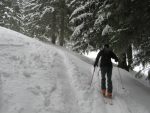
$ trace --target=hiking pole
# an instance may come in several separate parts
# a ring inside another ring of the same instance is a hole
[[[94,68],[91,81],[90,83],[90,87],[92,85],[93,77],[94,77],[95,67]]]
[[[99,69],[98,74],[99,82],[100,80],[100,76],[99,71],[100,73],[101,69]]]
[[[123,81],[121,75],[119,68],[118,66],[118,72],[119,74],[122,87],[122,89],[126,89],[124,87]]]
[[[98,74],[99,86],[100,88],[101,81],[100,76],[99,72],[100,74],[101,69],[99,69]]]

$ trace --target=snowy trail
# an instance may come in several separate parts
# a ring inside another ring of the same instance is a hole
[[[80,108],[76,96],[68,78],[68,73],[64,58],[57,50],[57,49],[51,46],[42,43],[36,40],[33,40],[23,35],[5,29],[1,29],[0,42],[0,65],[1,63],[0,70],[0,113],[68,113],[72,112],[76,113],[80,113]]]
[[[118,113],[131,113],[130,110],[125,102],[125,101],[120,98],[118,100],[118,97],[114,99],[114,103],[116,103],[112,106],[107,104],[104,104],[102,97],[100,94],[99,86],[100,82],[97,80],[100,80],[100,78],[94,78],[96,79],[93,82],[94,87],[90,87],[89,81],[89,77],[91,76],[90,68],[91,68],[90,64],[88,67],[90,69],[87,69],[87,66],[85,66],[85,70],[84,71],[84,66],[82,61],[79,62],[82,62],[82,65],[76,63],[77,59],[78,61],[79,59],[72,57],[74,56],[68,55],[64,58],[70,59],[67,61],[66,59],[66,64],[67,62],[69,66],[72,66],[71,70],[72,74],[71,78],[73,82],[73,85],[75,89],[79,96],[78,95],[79,100],[83,100],[82,101],[80,104],[82,109],[82,113],[84,111],[87,113],[100,113],[98,112],[112,113],[112,111]],[[85,79],[87,78],[87,80],[85,83]],[[89,70],[89,72],[86,71]],[[89,108],[88,110],[86,109]],[[86,65],[88,64],[84,64]],[[94,76],[96,77],[96,75]]]
[[[64,57],[65,56],[63,56],[58,52],[57,52],[54,57],[55,57],[52,68],[54,69],[55,73],[57,73],[57,77],[56,79],[57,83],[57,87],[60,88],[60,97],[62,102],[58,101],[57,106],[60,109],[62,107],[62,110],[58,112],[62,113],[66,113],[75,112],[80,113],[80,108],[77,102],[79,101],[77,99],[75,93],[70,83],[68,76],[69,72],[68,74],[68,68],[67,70],[66,63]],[[59,106],[60,105],[62,104],[62,106]],[[56,101],[56,99],[53,100]]]
[[[92,113],[99,113],[100,110],[101,112],[101,113],[105,112],[106,113],[141,113],[150,113],[148,109],[146,104],[148,104],[150,99],[146,97],[150,94],[150,93],[146,94],[145,92],[149,92],[149,90],[148,89],[142,92],[140,92],[140,90],[144,88],[145,87],[136,88],[134,87],[138,87],[134,84],[135,82],[132,78],[128,77],[130,75],[122,75],[124,81],[125,89],[122,89],[121,82],[120,84],[120,79],[117,71],[119,70],[116,68],[114,68],[113,71],[113,83],[114,91],[113,105],[105,104],[104,103],[100,94],[100,88],[99,84],[100,84],[99,80],[102,78],[98,77],[98,70],[100,69],[97,69],[95,73],[96,73],[94,79],[93,86],[95,90],[94,94],[95,96],[94,102],[93,103],[94,109]],[[145,96],[143,98],[145,102],[141,101],[141,96]],[[121,70],[121,73],[125,73],[124,70],[119,69]],[[138,93],[134,94],[131,93],[137,92],[137,90],[139,91]],[[142,94],[138,95],[139,92]],[[139,85],[140,85],[140,83],[136,83]],[[99,74],[100,76],[100,71]],[[99,107],[100,106],[102,107]]]
[[[104,104],[103,99],[100,93],[100,72],[98,78],[98,68],[96,69],[91,88],[90,84],[93,71],[93,66],[89,63],[85,62],[87,59],[80,58],[71,52],[65,50],[59,47],[52,45],[48,45],[38,41],[39,40],[32,39],[16,32],[5,29],[0,27],[0,113],[150,113],[150,109],[149,105],[150,101],[149,94],[150,96],[150,90],[135,80],[125,71],[120,69],[120,70],[125,88],[125,90],[122,89],[121,84],[120,78],[118,73],[118,69],[114,66],[113,72],[114,100],[113,98],[114,105]]]
[[[8,69],[13,69],[10,71],[14,71],[13,75],[11,75],[5,71],[5,69],[1,67],[2,82],[1,95],[4,95],[2,102],[4,103],[1,110],[2,113],[28,113],[34,113],[38,112],[47,113],[51,112],[56,113],[65,113],[76,112],[80,113],[79,110],[76,97],[68,80],[67,75],[67,71],[63,57],[53,50],[49,48],[49,51],[42,52],[42,54],[38,53],[39,49],[45,50],[43,49],[46,49],[39,46],[40,47],[36,48],[37,52],[35,53],[30,52],[27,56],[21,52],[22,50],[18,49],[15,53],[13,52],[17,49],[13,47],[9,48],[7,47],[2,49],[5,50],[2,52],[1,56],[3,56],[5,53],[4,51],[12,51],[12,55],[9,59],[7,55],[4,57],[0,57],[1,58],[1,64],[3,63],[8,64]],[[12,60],[17,60],[19,64],[12,64],[14,63],[9,64],[7,63],[11,61],[9,60],[14,61]],[[24,63],[23,67],[19,65],[22,64]],[[15,68],[20,68],[16,71]],[[35,49],[33,45],[33,47],[31,48]],[[24,52],[25,50],[27,48],[24,48]],[[21,56],[22,58],[23,56],[23,62],[22,60]]]
[[[120,69],[119,69],[121,73],[122,78],[124,87],[125,87],[125,90],[122,90],[119,78],[119,73],[117,76],[118,70],[116,67],[114,70],[114,74],[117,74],[114,77],[114,81],[115,83],[118,82],[118,85],[114,86],[116,87],[116,91],[114,92],[118,93],[116,95],[118,98],[117,102],[118,101],[122,101],[120,100],[124,101],[125,105],[126,105],[125,107],[129,112],[130,113],[142,113],[142,112],[146,113],[150,113],[149,103],[150,101],[149,94],[150,96],[150,90],[143,85],[139,82],[135,80],[131,77],[129,77],[133,75],[131,75],[124,70]]]

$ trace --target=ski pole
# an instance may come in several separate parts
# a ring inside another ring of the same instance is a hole
[[[118,72],[120,77],[122,88],[122,89],[126,89],[124,87],[123,81],[121,75],[119,68],[118,66]]]
[[[101,70],[99,68],[98,75],[99,80],[100,80],[100,76],[99,73]]]
[[[100,74],[99,74],[101,70],[100,68],[98,72],[98,73],[99,85],[99,87],[101,82],[99,81],[101,81],[100,78]]]
[[[94,68],[91,81],[90,83],[90,87],[92,85],[93,77],[94,77],[95,67]]]

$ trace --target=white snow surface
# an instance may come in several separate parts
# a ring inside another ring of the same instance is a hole
[[[109,25],[106,25],[102,32],[102,36],[106,35],[114,31],[112,29]]]
[[[114,67],[113,70],[113,105],[105,104],[102,97],[100,93],[100,72],[98,77],[98,72],[99,68],[96,68],[94,75],[93,81],[90,87],[90,83],[92,76],[93,70],[93,66],[86,60],[81,59],[79,56],[74,54],[63,48],[57,46],[51,45],[46,44],[13,31],[0,27],[0,113],[150,113],[150,89],[142,84],[131,77],[130,73],[118,68]],[[120,79],[119,72],[120,71],[122,79],[122,84]],[[125,87],[125,89],[122,89],[122,85]]]

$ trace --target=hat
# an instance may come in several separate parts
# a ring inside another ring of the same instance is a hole
[[[105,44],[104,47],[109,48],[109,44]]]

